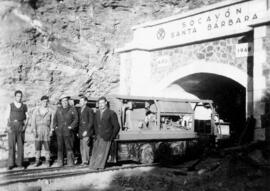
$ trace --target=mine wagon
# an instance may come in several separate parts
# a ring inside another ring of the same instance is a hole
[[[188,155],[199,154],[199,152],[204,146],[200,140],[207,140],[211,137],[217,141],[229,137],[230,133],[230,123],[221,121],[213,106],[213,101],[209,100],[191,99],[176,99],[170,98],[148,97],[114,95],[110,95],[108,98],[109,107],[117,113],[118,119],[120,126],[120,130],[117,136],[113,141],[108,161],[113,162],[130,160],[142,163],[151,163],[155,161],[167,161],[173,158],[182,158]],[[92,97],[88,97],[88,105],[95,112],[98,107],[98,98]],[[74,104],[79,111],[79,98],[73,98]]]
[[[213,102],[210,100],[202,100],[180,99],[147,97],[127,96],[114,95],[109,98],[110,108],[117,113],[121,128],[117,136],[111,149],[112,157],[116,160],[134,160],[143,163],[151,163],[155,161],[169,160],[170,156],[184,156],[188,153],[197,152],[194,148],[198,148],[199,141],[202,137],[207,138],[213,137],[214,139],[223,137],[222,133],[228,134],[229,123],[221,123],[221,121],[213,106]],[[226,129],[225,131],[221,131],[221,129]]]

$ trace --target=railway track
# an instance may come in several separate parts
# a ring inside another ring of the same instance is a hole
[[[68,170],[77,169],[85,168],[87,167],[83,166],[75,165],[77,166],[68,167],[70,166],[56,167],[47,167],[37,168],[33,168],[21,170],[12,170],[0,172],[0,177],[6,176],[5,177],[17,175],[21,175],[29,173],[31,174],[32,173],[47,172],[60,171],[64,171]]]
[[[156,162],[153,164],[138,164],[123,166],[117,166],[111,167],[101,170],[94,170],[90,169],[87,167],[80,166],[66,167],[57,167],[45,168],[35,169],[17,170],[1,172],[0,175],[0,186],[3,186],[18,183],[34,182],[40,180],[50,180],[58,178],[77,176],[93,173],[98,173],[102,172],[119,170],[126,169],[132,169],[136,168],[145,167],[157,166]]]

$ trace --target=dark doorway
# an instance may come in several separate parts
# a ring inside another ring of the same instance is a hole
[[[213,100],[216,110],[220,116],[223,120],[231,123],[231,136],[233,140],[238,141],[240,135],[245,126],[246,106],[246,92],[245,87],[233,80],[229,78],[222,76],[214,74],[206,73],[198,73],[189,75],[178,80],[173,83],[178,85],[182,87],[185,91],[194,95],[201,99],[208,99]]]

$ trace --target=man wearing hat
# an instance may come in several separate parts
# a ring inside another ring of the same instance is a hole
[[[73,166],[74,160],[73,148],[74,140],[74,133],[73,131],[76,127],[78,123],[78,116],[77,112],[75,108],[69,105],[69,101],[70,97],[65,95],[60,98],[61,106],[57,108],[57,110],[54,117],[53,123],[53,127],[55,130],[57,137],[58,157],[57,167],[58,166],[63,166],[63,157],[64,147],[65,147],[67,155],[67,162],[68,166]]]
[[[45,150],[46,166],[49,167],[50,165],[49,158],[50,160],[50,155],[49,146],[50,136],[52,132],[53,117],[53,113],[51,109],[48,106],[49,101],[49,97],[47,96],[42,96],[41,99],[41,103],[40,107],[36,108],[33,113],[32,117],[32,121],[31,125],[34,132],[35,138],[36,159],[36,163],[35,166],[39,166],[41,162],[40,159],[41,155],[42,145],[44,145]]]

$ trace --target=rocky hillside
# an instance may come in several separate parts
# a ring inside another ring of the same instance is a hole
[[[125,0],[7,0],[5,1],[1,0],[0,6],[0,112],[4,111],[7,103],[11,101],[15,89],[21,89],[25,94],[25,100],[30,107],[35,106],[42,94],[48,94],[55,103],[60,95],[66,93],[72,95],[77,95],[80,93],[84,93],[90,96],[97,96],[112,92],[117,92],[117,88],[119,83],[119,59],[115,49],[120,47],[132,39],[132,32],[131,27],[144,22],[161,18],[217,2],[222,0]],[[0,121],[0,127],[3,127],[2,115]]]

